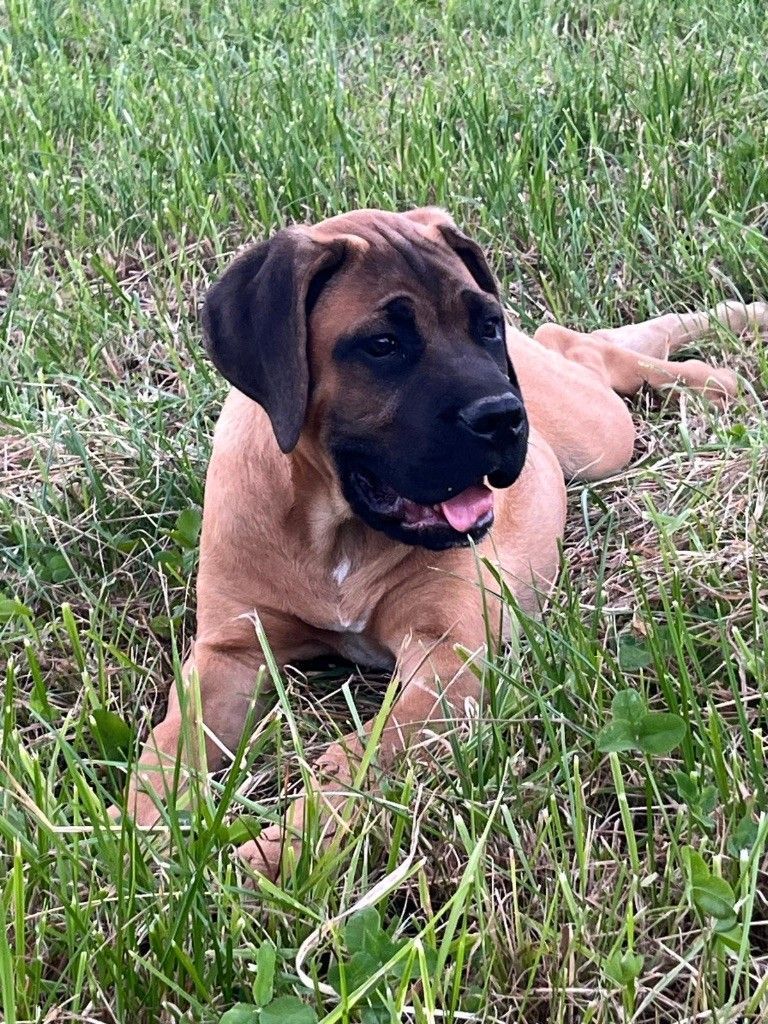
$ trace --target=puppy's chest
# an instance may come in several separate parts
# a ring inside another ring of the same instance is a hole
[[[328,583],[324,589],[324,600],[320,601],[314,611],[312,625],[326,632],[328,644],[344,658],[365,666],[387,669],[393,667],[394,661],[392,654],[375,641],[369,631],[370,618],[379,596],[356,575],[348,559],[340,559],[333,569]]]

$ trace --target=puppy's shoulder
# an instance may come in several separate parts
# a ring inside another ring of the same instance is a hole
[[[214,431],[213,450],[209,466],[206,502],[211,496],[227,502],[237,495],[239,500],[253,500],[254,495],[258,495],[258,504],[262,507],[276,500],[281,504],[281,494],[289,504],[290,475],[288,461],[278,448],[268,417],[261,407],[234,388],[226,399]]]
[[[267,415],[259,405],[233,387],[224,401],[214,432],[214,449],[224,451],[234,450],[239,452],[245,449],[269,449],[269,440],[276,446]]]

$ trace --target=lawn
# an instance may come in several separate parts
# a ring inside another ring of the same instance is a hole
[[[304,3],[240,0],[8,0],[0,11],[0,656],[6,678],[0,735],[0,994],[5,1024],[77,1022],[275,1024],[406,1022],[736,1022],[768,1020],[768,795],[766,791],[768,508],[768,356],[758,339],[719,331],[702,351],[743,374],[743,395],[722,414],[691,394],[642,395],[632,404],[640,428],[635,463],[620,479],[572,487],[562,574],[543,625],[521,620],[516,643],[487,664],[487,711],[401,768],[381,796],[357,799],[352,830],[340,847],[305,857],[282,883],[249,889],[233,850],[239,833],[276,818],[305,758],[376,710],[387,681],[334,664],[286,676],[275,712],[251,737],[236,772],[207,779],[156,835],[113,826],[106,815],[138,744],[161,711],[194,628],[196,551],[206,460],[225,387],[202,354],[197,309],[208,284],[239,244],[283,226],[362,206],[444,205],[487,248],[510,313],[529,330],[548,318],[587,330],[734,299],[768,298],[768,28],[763,0],[432,0],[308,0]],[[635,722],[603,732],[610,721],[646,713],[669,713],[667,736],[652,743]],[[638,735],[606,753],[617,730]]]

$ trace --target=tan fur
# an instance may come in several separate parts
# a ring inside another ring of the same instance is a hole
[[[327,652],[368,654],[370,661],[395,662],[402,688],[381,741],[377,763],[385,770],[427,723],[434,729],[444,716],[446,699],[457,719],[481,696],[477,679],[455,653],[455,644],[482,654],[486,639],[475,556],[469,548],[435,552],[396,543],[354,518],[343,497],[322,441],[324,416],[345,391],[329,358],[331,343],[370,306],[371,295],[404,290],[421,300],[413,279],[392,276],[381,250],[380,230],[399,231],[405,241],[420,231],[437,240],[437,224],[451,222],[443,212],[429,209],[402,216],[365,211],[344,215],[307,230],[317,242],[343,237],[351,242],[351,263],[321,298],[311,320],[313,397],[303,434],[295,451],[287,457],[278,450],[265,412],[237,391],[230,392],[217,425],[206,487],[198,589],[198,635],[184,674],[198,672],[204,721],[216,740],[207,740],[208,768],[222,764],[222,749],[236,748],[263,655],[254,631],[253,614],[259,615],[277,660],[284,665]],[[710,330],[713,321],[730,322],[735,330],[768,325],[768,306],[723,304],[711,314],[670,315],[642,324],[585,334],[554,325],[542,326],[531,339],[510,325],[506,339],[532,424],[529,453],[522,475],[510,489],[496,492],[496,522],[479,551],[500,566],[521,607],[536,614],[555,576],[566,511],[564,476],[591,480],[619,472],[631,459],[635,427],[620,395],[633,395],[645,382],[656,388],[679,383],[721,401],[735,392],[733,374],[697,361],[670,363],[667,356]],[[157,820],[157,800],[170,786],[182,728],[178,696],[172,692],[167,718],[153,731],[129,791],[128,806],[141,824]],[[330,832],[335,827],[345,788],[355,776],[365,739],[354,734],[327,749],[313,769],[318,791],[324,792]],[[241,852],[256,870],[276,876],[287,837],[299,849],[304,798],[294,801],[284,830],[274,826]],[[484,583],[493,621],[501,622],[496,583],[487,574]],[[446,246],[445,263],[454,277],[461,272]],[[362,395],[359,415],[369,415]]]

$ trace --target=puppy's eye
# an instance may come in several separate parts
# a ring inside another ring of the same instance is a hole
[[[368,354],[377,358],[391,356],[399,351],[399,343],[397,339],[390,335],[382,335],[369,338],[364,341],[362,345],[364,351]]]
[[[481,332],[481,337],[484,342],[489,342],[500,341],[502,334],[502,325],[500,320],[495,317],[485,319]]]

